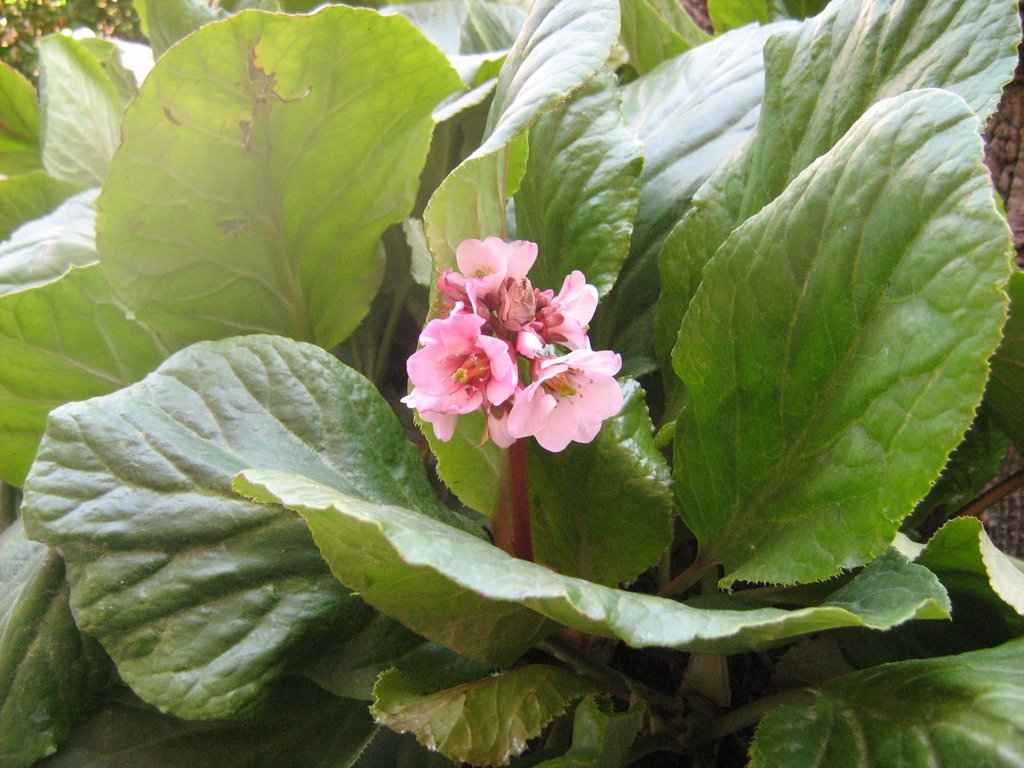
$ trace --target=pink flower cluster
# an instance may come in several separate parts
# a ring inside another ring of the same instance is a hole
[[[597,291],[578,270],[566,277],[559,293],[534,289],[526,275],[537,258],[537,244],[524,241],[507,243],[493,236],[483,240],[466,240],[457,247],[456,260],[460,271],[443,270],[436,285],[447,313],[427,323],[420,337],[421,348],[407,360],[407,371],[414,388],[403,400],[432,425],[435,435],[445,442],[453,436],[458,416],[479,410],[485,412],[488,436],[505,449],[518,439],[533,436],[546,450],[561,451],[571,442],[592,442],[604,420],[617,414],[622,406],[622,393],[614,378],[621,366],[621,357],[610,351],[592,351],[586,330],[599,301]]]

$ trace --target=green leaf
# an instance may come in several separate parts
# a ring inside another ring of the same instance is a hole
[[[239,475],[234,482],[237,492],[262,501],[280,503],[302,514],[333,573],[371,605],[419,633],[469,657],[506,667],[552,628],[542,616],[583,632],[618,639],[635,647],[659,646],[702,653],[725,654],[773,646],[783,640],[835,627],[860,625],[882,630],[912,618],[945,617],[945,593],[926,568],[908,568],[904,559],[884,558],[870,573],[879,583],[904,585],[893,589],[840,589],[818,606],[797,610],[743,607],[737,610],[692,607],[672,600],[614,589],[554,572],[542,566],[513,558],[498,548],[408,509],[364,502],[304,477],[255,468]]]
[[[595,322],[595,342],[625,354],[624,371],[633,375],[654,368],[652,326],[658,294],[657,255],[666,234],[684,212],[698,187],[750,136],[757,122],[763,91],[763,48],[768,37],[788,24],[736,31],[672,59],[622,88],[624,115],[645,146],[638,211],[628,259],[619,286]],[[667,371],[667,359],[660,361]]]
[[[136,321],[116,299],[100,273],[93,244],[93,214],[91,206],[95,190],[73,196],[50,214],[18,228],[9,240],[0,245],[0,358],[11,363],[0,367],[0,478],[17,485],[22,485],[44,430],[49,410],[68,402],[105,394],[138,380],[161,361],[166,353],[147,328]]]
[[[69,741],[54,756],[38,764],[36,768],[178,768],[252,768],[257,765],[278,768],[335,768],[352,765],[376,730],[365,703],[335,697],[298,678],[290,678],[269,700],[264,712],[251,720],[207,721],[186,721],[158,712],[124,690],[114,693],[89,720],[75,729]]]
[[[775,200],[731,235],[704,271],[703,282],[683,322],[672,360],[690,398],[678,420],[675,441],[675,486],[684,520],[699,539],[702,559],[725,564],[724,585],[740,580],[788,583],[819,580],[874,558],[890,544],[900,521],[927,492],[971,422],[987,377],[987,351],[996,347],[1005,315],[1004,284],[1009,267],[1006,225],[995,204],[984,167],[978,121],[961,98],[944,90],[914,91],[872,106],[829,153],[806,170]]]
[[[539,0],[531,8],[520,34],[506,57],[491,106],[483,143],[447,177],[430,199],[423,218],[436,269],[453,266],[455,249],[462,240],[497,235],[504,231],[506,202],[521,180],[526,161],[525,132],[543,113],[557,106],[605,64],[618,37],[619,13],[617,0]]]
[[[630,764],[628,753],[639,729],[644,713],[644,707],[635,707],[625,712],[606,712],[594,697],[588,696],[583,699],[575,710],[572,747],[563,756],[540,763],[535,768],[619,768]]]
[[[54,34],[39,40],[40,90],[42,114],[42,160],[45,171],[56,178],[86,186],[100,186],[105,179],[111,159],[120,142],[121,100],[113,83],[93,56],[78,42],[64,35]]]
[[[185,718],[217,718],[253,711],[284,667],[309,650],[310,643],[361,619],[366,610],[331,578],[305,527],[289,512],[241,501],[231,492],[231,477],[253,463],[310,474],[362,498],[407,505],[470,531],[470,527],[438,504],[417,455],[390,409],[370,383],[318,348],[277,337],[255,336],[198,344],[173,356],[144,380],[109,396],[55,410],[27,483],[23,511],[30,535],[60,548],[68,562],[73,608],[80,626],[102,642],[128,684],[147,701]]]
[[[542,117],[530,130],[529,141],[532,149],[527,164],[526,174],[515,197],[516,237],[538,243],[539,257],[531,270],[531,280],[537,288],[559,290],[566,275],[578,268],[602,296],[610,290],[627,254],[640,191],[638,182],[643,160],[635,134],[626,126],[619,109],[615,76],[603,70],[558,108]]]
[[[546,725],[564,712],[575,701],[594,690],[592,684],[572,673],[555,667],[540,665],[528,665],[500,675],[486,678],[428,695],[421,695],[399,671],[393,670],[381,676],[374,689],[375,703],[370,710],[377,721],[397,731],[415,733],[419,742],[455,760],[480,765],[505,765],[526,749],[528,741],[538,736]]]
[[[708,0],[708,10],[714,30],[719,34],[725,31],[750,24],[768,22],[771,18],[767,0]]]
[[[0,61],[0,175],[12,176],[31,172],[41,168],[38,110],[35,91],[27,79],[7,64]]]
[[[660,258],[662,294],[658,307],[657,336],[658,360],[667,360],[683,316],[699,284],[703,268],[734,229],[779,195],[794,178],[838,141],[872,104],[915,88],[940,87],[961,95],[978,115],[985,116],[996,106],[1002,84],[1011,79],[1017,59],[1016,47],[1021,34],[1016,4],[1010,0],[905,0],[836,0],[819,16],[773,38],[765,52],[765,103],[754,137],[733,162],[721,167],[693,198],[693,207],[666,241]]]
[[[140,0],[139,5],[144,7],[145,29],[147,37],[152,47],[155,58],[159,58],[175,43],[205,24],[225,18],[229,15],[226,11],[201,0]]]
[[[53,752],[68,735],[74,722],[88,712],[109,677],[110,664],[99,645],[79,631],[69,609],[64,563],[58,553],[25,538],[21,522],[17,521],[0,534],[0,767],[21,768]]]
[[[1024,713],[1020,692],[1024,682],[1024,638],[994,648],[953,656],[889,664],[850,674],[812,689],[813,699],[809,704],[787,704],[769,713],[761,722],[751,748],[751,768],[809,768],[813,766],[873,768],[898,765],[904,768],[935,766],[987,766],[994,768],[1018,766],[1024,761]]]
[[[1007,437],[994,425],[989,412],[983,407],[979,412],[964,439],[950,457],[940,476],[927,495],[916,507],[912,515],[905,520],[902,526],[903,530],[922,528],[927,532],[932,531],[979,495],[986,485],[999,474],[1008,449]]]
[[[655,563],[670,545],[672,507],[669,472],[666,462],[653,443],[653,429],[644,400],[643,390],[632,380],[624,383],[624,407],[617,416],[606,421],[595,440],[588,444],[572,444],[563,452],[551,454],[533,445],[530,456],[530,486],[537,500],[532,513],[533,544],[537,561],[557,571],[611,586],[628,582]]]
[[[0,241],[8,239],[15,230],[22,225],[51,213],[55,208],[80,189],[77,185],[56,179],[42,171],[34,171],[22,175],[0,180]]]
[[[384,266],[376,244],[386,228],[410,213],[433,129],[432,108],[461,83],[441,53],[401,17],[333,5],[309,17],[247,11],[201,29],[163,55],[125,115],[124,140],[98,203],[98,243],[105,275],[137,315],[175,345],[247,332],[273,332],[331,347],[349,335],[366,314],[380,284]]]
[[[622,43],[629,53],[630,63],[640,74],[644,74],[663,62],[711,39],[697,24],[681,4],[667,0],[621,0],[622,27],[621,36]]]
[[[991,376],[984,403],[986,411],[992,414],[997,424],[1020,450],[1024,450],[1024,273],[1015,270],[1006,288],[1010,296],[1010,315],[1003,330],[1003,338],[991,362]]]
[[[989,601],[1001,601],[1019,615],[1024,617],[1024,575],[990,540],[981,521],[975,518],[960,517],[948,521],[928,542],[916,562],[934,571],[949,588],[975,595]]]
[[[376,735],[352,768],[453,768],[457,765],[439,753],[428,749],[420,745],[412,733],[400,734],[380,725]]]

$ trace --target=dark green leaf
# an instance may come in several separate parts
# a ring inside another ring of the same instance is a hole
[[[1024,450],[1024,273],[1015,270],[1007,287],[1010,298],[1010,316],[1004,328],[1002,341],[991,362],[991,377],[985,399],[985,408],[992,415],[999,426],[1020,450]]]
[[[80,625],[104,644],[125,680],[146,700],[183,717],[224,717],[254,710],[280,672],[318,638],[362,627],[366,609],[330,576],[305,527],[288,512],[239,500],[229,487],[234,474],[252,463],[305,472],[365,499],[403,504],[461,526],[460,519],[438,505],[419,460],[390,409],[370,383],[316,347],[276,337],[253,336],[198,344],[173,356],[143,381],[109,396],[66,406],[51,413],[47,434],[26,485],[23,513],[31,535],[60,548],[68,561],[73,606]]]
[[[505,765],[526,749],[528,741],[538,736],[546,725],[564,712],[575,701],[594,690],[593,685],[574,674],[556,667],[530,664],[497,676],[490,677],[423,696],[397,669],[382,675],[374,689],[375,702],[371,710],[377,721],[397,731],[415,733],[419,742],[455,760],[480,765]]]
[[[660,646],[705,653],[724,654],[776,645],[782,640],[835,627],[866,626],[881,630],[912,618],[946,618],[945,593],[927,569],[909,566],[903,559],[885,558],[868,572],[864,587],[843,588],[817,606],[793,611],[745,606],[738,609],[696,608],[667,599],[614,589],[557,573],[536,564],[513,558],[494,546],[410,510],[361,501],[303,477],[265,470],[248,470],[235,479],[238,492],[264,501],[281,503],[303,515],[334,574],[370,604],[418,632],[472,658],[506,667],[552,628],[542,615],[586,633],[619,639],[635,647]],[[894,586],[876,595],[877,583]]]
[[[40,91],[42,114],[42,158],[45,171],[56,178],[85,186],[99,186],[105,179],[111,158],[120,141],[121,100],[113,83],[93,56],[80,44],[68,36],[56,33],[39,41]]]
[[[675,441],[675,486],[684,520],[699,538],[702,559],[725,564],[724,585],[738,579],[787,583],[819,580],[874,558],[890,544],[898,524],[924,496],[972,420],[987,377],[988,350],[996,347],[1005,311],[1004,283],[1009,269],[1007,227],[996,206],[983,164],[978,121],[961,98],[946,91],[923,89],[872,106],[831,151],[794,180],[778,198],[734,232],[710,262],[680,331],[673,362],[690,398],[678,420]]]
[[[11,176],[30,172],[41,168],[38,110],[35,91],[27,79],[4,62],[0,62],[0,174]]]
[[[529,275],[536,288],[559,290],[566,275],[575,269],[581,270],[602,296],[610,290],[628,251],[639,192],[638,181],[643,161],[635,134],[626,126],[619,109],[615,76],[603,70],[558,108],[542,117],[529,131],[531,149],[523,182],[515,196],[516,237],[538,243],[539,256]]]
[[[630,764],[627,758],[628,751],[635,738],[644,714],[643,707],[636,707],[625,712],[605,712],[596,699],[588,696],[575,709],[572,746],[565,755],[538,764],[535,768],[620,768]]]
[[[56,755],[38,764],[36,768],[235,768],[335,768],[352,765],[376,730],[365,703],[335,697],[298,678],[286,678],[278,691],[269,700],[264,712],[251,720],[207,721],[186,721],[158,712],[124,690],[112,695],[90,719],[74,731],[70,739]]]
[[[0,478],[21,486],[41,438],[49,410],[67,402],[105,394],[141,378],[164,358],[164,350],[147,328],[136,321],[114,297],[99,271],[93,241],[93,214],[91,206],[95,190],[72,197],[46,217],[31,222],[16,230],[8,241],[0,245],[0,359],[13,363],[0,366]]]
[[[43,545],[26,539],[20,522],[16,522],[0,535],[0,765],[4,768],[22,768],[51,753],[67,738],[73,724],[88,712],[108,679],[111,666],[99,645],[78,630],[68,605],[68,588],[64,578],[64,563],[58,554]]]
[[[42,171],[35,171],[22,175],[0,180],[0,241],[8,239],[15,229],[28,222],[42,217],[51,212],[79,189],[77,185],[56,179]]]
[[[1024,764],[1024,708],[1020,692],[1024,686],[1024,638],[999,647],[953,656],[889,664],[850,674],[812,689],[813,700],[806,704],[787,704],[771,712],[762,720],[751,748],[751,768],[880,768],[897,765],[903,768],[924,768],[933,766],[1011,768]]]
[[[162,57],[125,115],[124,139],[99,202],[98,241],[104,273],[138,316],[176,345],[243,332],[274,332],[331,347],[345,338],[366,314],[384,273],[377,242],[389,224],[397,223],[411,210],[433,127],[432,107],[461,83],[441,53],[400,16],[383,17],[366,9],[330,6],[309,17],[247,11],[198,30]]]
[[[617,585],[631,580],[656,562],[670,544],[672,507],[668,466],[653,444],[653,431],[641,388],[633,381],[623,383],[625,402],[621,414],[605,422],[596,439],[588,444],[572,444],[564,451],[552,454],[532,445],[529,482],[536,501],[532,519],[533,543],[537,560],[557,571],[603,584]]]
[[[1012,77],[1020,31],[1016,3],[1011,0],[904,0],[834,0],[820,16],[774,38],[765,51],[766,81],[764,107],[755,136],[734,161],[721,168],[693,198],[693,207],[665,243],[660,259],[662,295],[658,307],[657,343],[659,361],[667,359],[687,307],[700,282],[702,269],[733,230],[779,195],[792,180],[820,156],[824,155],[873,103],[915,88],[941,87],[961,95],[978,115],[987,115],[996,105],[1002,85]]]

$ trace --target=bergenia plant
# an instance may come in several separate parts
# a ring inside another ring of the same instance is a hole
[[[1024,278],[1014,263],[1008,223],[985,166],[984,127],[1016,65],[1021,32],[1015,0],[709,0],[710,31],[669,0],[426,0],[377,9],[280,1],[140,0],[152,69],[119,41],[76,35],[41,39],[39,88],[3,66],[0,70],[0,768],[512,766],[523,768],[1021,766],[1024,755],[1024,565],[992,543],[978,515],[1024,479],[1000,473],[1011,444],[1024,449]]]

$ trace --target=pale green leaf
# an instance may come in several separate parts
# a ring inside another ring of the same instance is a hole
[[[0,175],[13,176],[41,169],[38,111],[35,90],[26,78],[4,62],[0,62]]]
[[[145,32],[157,59],[175,43],[205,24],[225,18],[229,15],[224,9],[203,0],[142,0],[137,4],[144,8]]]
[[[22,225],[51,213],[57,206],[80,189],[77,185],[57,179],[39,170],[22,175],[0,180],[0,242],[9,238],[15,229]]]
[[[86,186],[97,186],[103,183],[112,157],[120,142],[120,126],[122,103],[114,84],[97,61],[80,43],[61,33],[42,38],[39,42],[42,154],[43,167],[52,177]]]
[[[588,696],[575,708],[572,746],[563,756],[537,764],[536,768],[620,768],[629,764],[628,751],[636,736],[645,713],[643,707],[635,707],[625,712],[606,712],[595,698]]]
[[[788,583],[819,580],[872,559],[886,549],[900,522],[925,495],[973,419],[987,376],[987,357],[998,341],[1006,310],[1002,287],[1009,270],[1007,226],[996,206],[984,166],[978,121],[961,98],[946,91],[924,89],[887,100],[870,108],[833,149],[794,180],[779,197],[733,233],[704,271],[703,281],[682,324],[672,362],[689,395],[675,435],[675,487],[685,523],[697,534],[703,559],[725,564],[724,585],[740,580]]]
[[[80,626],[103,643],[125,680],[147,701],[180,716],[214,718],[252,712],[259,704],[283,669],[307,652],[317,637],[357,629],[366,609],[332,578],[304,526],[289,512],[240,500],[231,490],[231,478],[244,467],[259,464],[308,473],[362,498],[406,505],[473,531],[437,502],[417,455],[390,409],[371,384],[319,348],[277,337],[249,337],[197,344],[175,355],[142,381],[109,396],[64,406],[51,414],[46,435],[26,484],[23,513],[31,535],[61,549],[69,565],[73,609]]]
[[[52,213],[18,228],[9,240],[0,245],[0,358],[11,363],[0,367],[0,478],[21,486],[40,442],[49,410],[68,402],[105,394],[138,380],[163,360],[164,350],[147,328],[136,321],[112,293],[100,273],[93,244],[93,214],[91,206],[95,190],[70,198]]]
[[[693,47],[700,45],[711,39],[696,23],[680,3],[669,0],[620,0],[622,20],[621,39],[630,56],[630,64],[641,74]]]
[[[0,534],[0,765],[4,768],[24,768],[54,751],[67,737],[73,724],[93,706],[110,673],[110,663],[97,643],[79,631],[69,609],[64,564],[58,553],[41,544],[26,540],[20,520]]]
[[[527,665],[508,672],[423,696],[397,669],[382,675],[374,689],[375,702],[371,710],[377,721],[398,732],[415,732],[418,742],[455,760],[480,765],[506,765],[525,750],[529,741],[538,736],[546,725],[564,712],[573,702],[594,691],[593,685],[572,673],[553,666]]]
[[[621,413],[605,422],[595,440],[587,444],[572,444],[563,451],[553,454],[533,445],[530,455],[530,489],[536,500],[532,513],[533,546],[537,561],[566,574],[609,585],[626,584],[655,563],[670,545],[672,508],[669,472],[666,462],[653,443],[653,429],[644,400],[644,391],[632,380],[623,383],[624,403]]]
[[[627,254],[637,206],[642,156],[635,134],[626,126],[620,112],[615,76],[604,70],[559,107],[541,118],[529,131],[529,141],[532,148],[520,188],[515,195],[516,237],[539,244],[539,256],[529,275],[536,288],[559,290],[566,275],[578,268],[602,296],[610,290]]]
[[[1024,687],[1024,638],[997,647],[954,656],[886,664],[835,679],[811,690],[811,701],[780,706],[763,718],[751,748],[751,768],[931,768],[936,765],[952,768],[1015,768],[1024,762],[1024,709],[1021,692]]]
[[[765,52],[766,79],[764,107],[755,136],[733,162],[723,166],[693,198],[693,207],[665,243],[660,259],[662,295],[659,301],[656,342],[659,361],[666,361],[687,307],[700,282],[703,268],[734,229],[772,200],[815,159],[825,154],[872,104],[915,88],[938,87],[958,93],[982,118],[996,106],[1002,84],[1011,79],[1016,63],[1020,29],[1016,3],[1011,0],[834,0],[821,15],[773,38]]]
[[[346,337],[366,314],[384,273],[377,243],[384,230],[410,213],[433,129],[431,113],[438,101],[461,85],[442,54],[400,16],[384,17],[365,9],[330,6],[309,17],[247,11],[203,27],[162,56],[124,116],[124,141],[98,203],[98,243],[105,275],[138,316],[176,346],[246,332],[273,332],[331,347]]]
[[[814,607],[795,610],[743,606],[738,609],[696,608],[672,600],[614,589],[554,572],[542,566],[512,557],[494,546],[408,509],[365,502],[304,477],[255,468],[239,475],[234,482],[237,492],[263,501],[280,503],[302,514],[337,579],[359,592],[365,601],[419,633],[469,657],[507,667],[553,627],[543,616],[589,634],[618,639],[635,647],[658,646],[703,653],[724,654],[773,646],[786,639],[835,627],[860,626],[883,630],[913,618],[937,618],[946,616],[946,595],[930,572],[893,556],[874,564],[859,587],[856,579]]]

